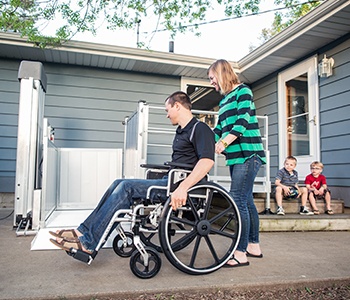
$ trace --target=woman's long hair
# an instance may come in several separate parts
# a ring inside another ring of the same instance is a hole
[[[229,62],[223,59],[218,59],[220,60],[215,61],[209,68],[207,72],[212,71],[217,79],[220,90],[221,95],[225,95],[227,94],[233,90],[234,86],[240,83],[238,76]]]

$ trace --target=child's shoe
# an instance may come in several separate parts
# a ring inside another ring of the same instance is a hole
[[[300,213],[300,215],[314,215],[314,213],[309,211],[307,208],[301,208]]]
[[[285,215],[284,209],[280,206],[278,206],[277,211],[277,215]]]

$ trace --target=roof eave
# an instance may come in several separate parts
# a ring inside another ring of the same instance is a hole
[[[239,70],[244,76],[244,71],[256,65],[265,58],[289,44],[308,31],[339,11],[349,5],[350,1],[346,0],[341,1],[337,0],[327,0],[318,7],[311,11],[287,28],[244,57],[237,62]]]

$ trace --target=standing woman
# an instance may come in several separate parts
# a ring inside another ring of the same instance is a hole
[[[221,59],[213,63],[208,70],[208,75],[211,85],[213,85],[216,91],[223,95],[223,99],[220,101],[218,122],[214,130],[216,141],[216,146],[215,150],[218,154],[223,153],[226,157],[226,163],[230,168],[231,182],[230,193],[237,205],[240,212],[242,224],[241,237],[238,245],[233,257],[224,267],[236,267],[250,265],[246,256],[262,258],[262,254],[259,243],[259,218],[257,210],[254,203],[253,194],[253,184],[258,171],[261,165],[266,163],[266,159],[256,115],[256,110],[253,101],[253,95],[251,89],[246,85],[240,82],[230,63]]]

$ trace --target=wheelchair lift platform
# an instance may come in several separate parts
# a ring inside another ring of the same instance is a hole
[[[46,226],[38,231],[35,237],[32,242],[31,246],[31,250],[54,250],[59,249],[48,240],[53,237],[48,231],[54,231],[64,229],[75,228],[90,214],[91,210],[86,210],[80,209],[82,210],[55,210],[47,221]],[[64,224],[64,228],[62,228],[62,224]]]

